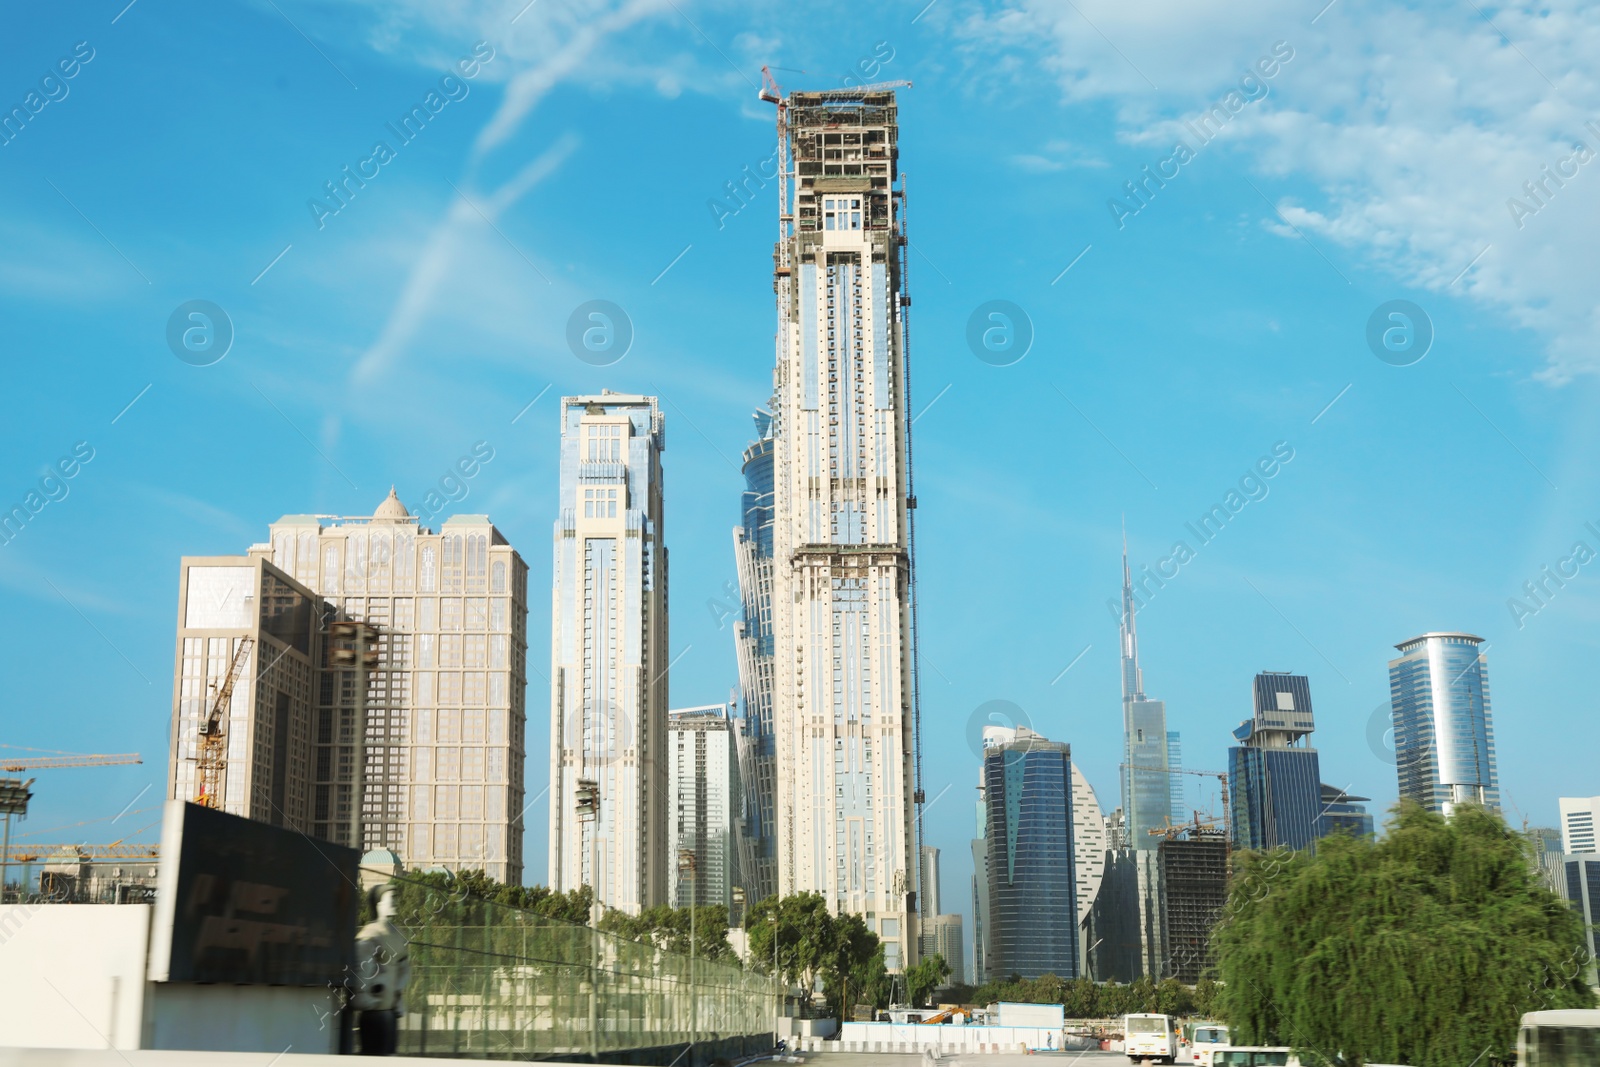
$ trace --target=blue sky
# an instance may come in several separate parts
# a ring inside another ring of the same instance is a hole
[[[1553,824],[1556,796],[1600,792],[1593,770],[1600,562],[1591,562],[1519,621],[1506,602],[1583,542],[1600,552],[1595,419],[1600,165],[1572,147],[1600,111],[1600,13],[1573,3],[1498,6],[1275,5],[922,2],[765,9],[726,3],[190,3],[119,1],[14,12],[0,46],[0,106],[53,95],[0,149],[0,288],[7,416],[0,424],[0,501],[9,509],[81,441],[94,454],[0,554],[1,741],[43,749],[143,752],[143,767],[41,772],[27,832],[37,840],[151,838],[165,781],[178,557],[240,552],[285,512],[369,513],[393,483],[413,507],[478,440],[496,450],[458,509],[489,514],[530,563],[530,662],[545,670],[558,396],[603,388],[659,393],[666,413],[674,705],[721,700],[736,680],[731,630],[720,625],[750,412],[771,393],[773,185],[719,212],[709,203],[773,152],[772,111],[755,98],[763,62],[790,88],[832,87],[853,74],[915,81],[902,95],[902,166],[910,181],[912,328],[929,842],[946,849],[944,897],[965,910],[976,764],[967,724],[987,700],[1013,701],[1045,735],[1068,741],[1107,807],[1115,806],[1120,724],[1114,619],[1123,516],[1135,567],[1157,564],[1182,539],[1195,551],[1139,617],[1147,692],[1166,700],[1189,766],[1219,770],[1258,669],[1310,674],[1326,780],[1390,804],[1396,787],[1381,735],[1392,644],[1429,629],[1466,629],[1488,638],[1501,777],[1510,817]],[[592,298],[624,307],[637,333],[626,359],[603,369],[578,361],[564,342],[568,315]],[[1011,367],[980,362],[964,340],[973,309],[998,298],[1023,307],[1035,332],[1030,352]],[[166,344],[167,319],[187,300],[213,301],[233,322],[232,349],[209,367],[179,361]],[[1367,319],[1391,299],[1420,305],[1435,335],[1420,363],[1392,366],[1367,347]],[[1208,545],[1185,530],[1281,441],[1294,455]],[[494,51],[409,145],[386,131],[481,41]],[[335,215],[307,205],[381,138],[396,151]],[[546,782],[548,689],[529,672],[529,795]],[[1166,163],[1192,119],[1239,90],[1226,127],[1179,165]],[[543,880],[543,802],[529,813],[528,880]],[[1148,165],[1172,176],[1137,208],[1123,187]],[[93,57],[39,88],[82,41]],[[1215,807],[1215,786],[1193,779],[1190,802]]]

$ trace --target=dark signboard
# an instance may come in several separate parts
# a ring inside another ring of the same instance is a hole
[[[177,982],[319,986],[342,983],[353,965],[359,897],[358,853],[353,849],[310,838],[301,833],[181,801],[169,801],[165,820],[150,973],[152,980]]]

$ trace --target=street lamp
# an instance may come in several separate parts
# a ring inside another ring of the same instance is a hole
[[[681,849],[678,855],[678,868],[680,872],[688,871],[691,882],[691,900],[690,959],[689,988],[691,1004],[691,1048],[697,1040],[697,1014],[698,1004],[695,987],[695,908],[697,900],[697,857],[692,849]]]

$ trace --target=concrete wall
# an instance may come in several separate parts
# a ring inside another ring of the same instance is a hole
[[[329,989],[290,987],[197,985],[146,981],[151,905],[65,905],[0,905],[0,1043],[12,1047],[48,1049],[179,1049],[279,1053],[292,1046],[296,1053],[337,1052],[337,1028]]]
[[[338,1028],[331,991],[324,988],[149,983],[148,989],[144,1048],[161,1049],[281,1053],[291,1048],[296,1053],[337,1053]]]
[[[999,1050],[1014,1052],[1023,1047],[1031,1049],[1063,1048],[1063,1035],[1059,1029],[1042,1027],[962,1026],[934,1024],[907,1024],[846,1022],[842,1026],[839,1040],[842,1051],[885,1052],[930,1047],[943,1051],[972,1052]]]
[[[6,1045],[43,1048],[138,1049],[141,1039],[150,905],[0,905],[0,1032]]]

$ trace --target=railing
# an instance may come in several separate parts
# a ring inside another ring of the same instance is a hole
[[[400,1024],[398,1054],[507,1058],[538,1056],[584,1056],[687,1044],[705,1045],[772,1032],[772,988],[769,977],[734,964],[692,960],[650,946],[417,880],[402,879],[398,923],[410,939],[411,979]]]

